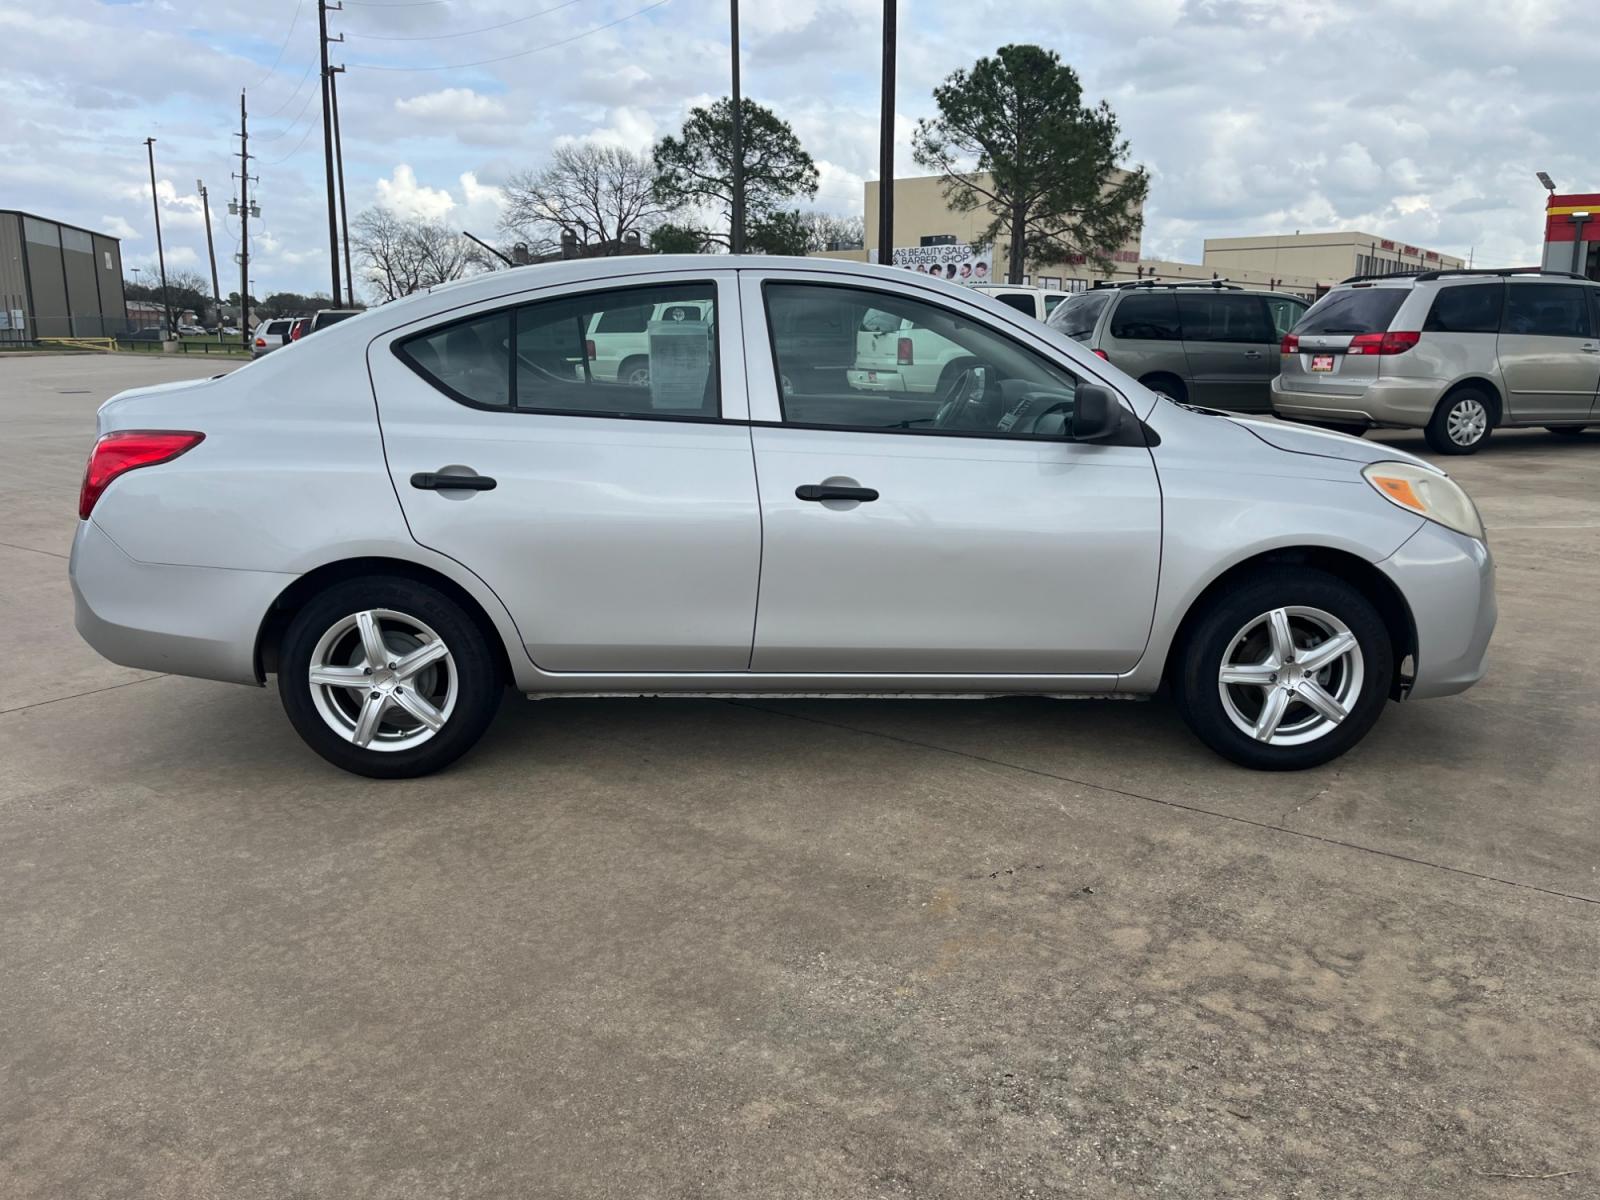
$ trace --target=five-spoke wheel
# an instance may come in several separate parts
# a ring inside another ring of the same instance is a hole
[[[304,739],[324,757],[347,770],[380,777],[406,777],[432,772],[456,759],[478,740],[499,703],[503,673],[484,633],[458,602],[428,584],[404,578],[375,577],[341,582],[313,599],[295,615],[284,636],[279,665],[279,692],[287,713]]]
[[[1204,601],[1177,650],[1172,677],[1178,706],[1191,727],[1211,747],[1236,762],[1263,769],[1299,769],[1324,763],[1355,745],[1377,719],[1393,680],[1394,652],[1391,633],[1370,599],[1348,581],[1309,567],[1268,568],[1233,582]]]

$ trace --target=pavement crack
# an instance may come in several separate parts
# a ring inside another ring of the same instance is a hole
[[[0,546],[26,552],[44,555],[63,560],[68,560],[70,556],[65,554],[7,542],[0,542]]]
[[[741,700],[727,700],[727,704],[790,719],[834,728],[953,756],[1017,772],[1048,779],[1206,817],[1468,878],[1592,905],[1600,906],[1600,898],[1546,887],[1533,883],[1475,871],[1391,851],[1206,808],[1202,806],[1156,797],[912,738],[859,727],[844,722],[791,712]]]
[[[22,712],[35,708],[121,689],[168,677],[164,674],[154,674],[137,679],[118,684],[74,694],[47,699],[0,710],[0,715]]]

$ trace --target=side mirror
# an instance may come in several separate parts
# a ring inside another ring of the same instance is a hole
[[[1124,411],[1115,394],[1102,385],[1080,384],[1074,394],[1074,405],[1071,432],[1073,440],[1081,442],[1103,442],[1115,437],[1122,427]]]

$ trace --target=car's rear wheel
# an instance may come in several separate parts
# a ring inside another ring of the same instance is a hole
[[[498,707],[502,686],[498,661],[479,627],[457,602],[425,583],[399,577],[373,577],[339,583],[304,606],[289,623],[280,650],[278,684],[282,702],[294,728],[317,753],[344,770],[381,779],[428,775],[456,760],[478,741]]]
[[[624,361],[618,369],[618,382],[629,387],[646,388],[650,384],[650,366],[648,357],[634,357]]]
[[[1346,752],[1366,734],[1380,714],[1393,677],[1393,650],[1387,628],[1373,604],[1349,582],[1316,569],[1264,571],[1214,597],[1198,615],[1182,647],[1173,679],[1179,708],[1192,729],[1207,745],[1230,760],[1256,769],[1295,770],[1320,765]]]
[[[1425,429],[1426,440],[1434,451],[1441,454],[1461,455],[1475,453],[1488,438],[1494,424],[1492,399],[1476,388],[1463,388],[1452,393],[1440,401]]]

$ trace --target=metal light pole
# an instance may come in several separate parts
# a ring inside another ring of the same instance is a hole
[[[153,156],[153,146],[156,139],[149,137],[145,140],[148,154],[156,237],[158,249],[158,260],[162,290],[163,322],[164,329],[170,337],[173,333],[173,322],[164,263],[164,252],[159,215],[159,205]]]
[[[742,104],[740,90],[739,0],[730,0],[731,52],[731,181],[730,248],[732,253],[739,254],[744,251],[744,159],[742,139]]]
[[[345,71],[343,66],[331,67],[328,79],[332,108],[334,141],[341,237],[343,242],[345,295],[347,307],[354,307],[353,286],[353,275],[348,228],[348,212],[346,203],[338,104],[336,85],[336,75]],[[333,301],[338,304],[338,298],[336,294]]]
[[[328,53],[329,37],[327,27],[327,15],[329,8],[327,0],[318,0],[319,38],[321,65],[322,112],[324,140],[325,175],[330,249],[331,302],[337,306],[341,294],[338,227],[335,195],[332,121],[330,98],[330,74]]]
[[[897,0],[884,0],[881,116],[879,170],[879,213],[878,262],[889,266],[893,261],[893,227],[895,80],[897,25]]]
[[[213,290],[213,299],[216,310],[215,314],[218,324],[217,336],[220,344],[222,340],[222,307],[209,211],[209,194],[202,180],[197,180],[197,190],[202,202]]]

